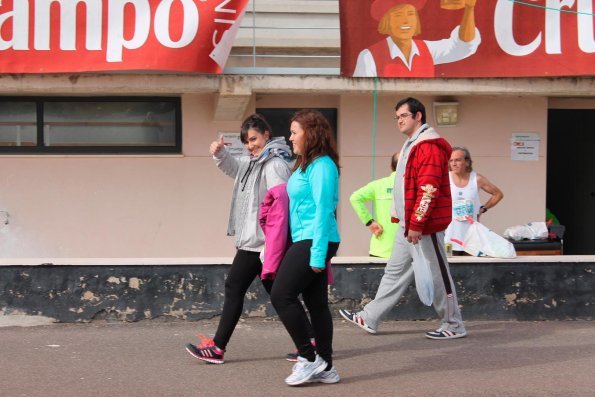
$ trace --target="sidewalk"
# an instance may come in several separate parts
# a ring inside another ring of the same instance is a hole
[[[284,380],[293,365],[282,358],[294,349],[281,323],[277,320],[252,318],[240,323],[228,347],[224,365],[205,364],[188,355],[184,349],[185,342],[197,342],[196,333],[213,336],[218,319],[195,322],[162,322],[157,320],[131,323],[56,324],[24,327],[8,326],[0,328],[0,397],[123,396],[127,397],[180,396],[373,396],[594,396],[595,390],[595,323],[582,321],[548,322],[466,322],[469,337],[457,340],[437,341],[424,338],[423,333],[436,327],[437,322],[384,322],[378,335],[372,335],[342,320],[335,319],[335,364],[343,380],[335,385],[313,384],[300,387],[285,386]]]

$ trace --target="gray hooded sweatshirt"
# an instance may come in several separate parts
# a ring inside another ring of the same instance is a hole
[[[236,237],[235,242],[236,249],[259,252],[264,248],[264,235],[258,221],[259,209],[267,191],[271,188],[287,181],[291,173],[291,151],[284,137],[275,137],[268,141],[258,157],[244,156],[235,159],[225,147],[213,157],[218,168],[231,177],[235,178],[227,235]]]

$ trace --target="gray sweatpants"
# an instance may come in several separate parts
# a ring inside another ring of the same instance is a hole
[[[407,288],[414,279],[412,253],[414,246],[408,242],[401,231],[396,234],[391,256],[388,261],[374,300],[367,304],[359,314],[370,328],[377,329],[379,322],[397,303]],[[419,243],[424,256],[429,263],[433,278],[434,294],[433,306],[441,319],[441,328],[459,333],[465,332],[464,326],[458,303],[454,284],[451,277],[444,247],[444,231],[429,235],[423,235]]]

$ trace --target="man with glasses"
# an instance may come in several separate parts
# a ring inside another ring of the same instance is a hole
[[[454,284],[449,270],[444,243],[444,232],[451,221],[451,198],[448,163],[452,150],[451,145],[426,123],[425,106],[415,98],[408,97],[398,102],[395,108],[396,112],[397,127],[407,138],[402,148],[396,171],[393,194],[396,216],[401,229],[396,235],[391,256],[388,261],[374,300],[369,303],[359,312],[340,310],[340,314],[347,320],[373,334],[377,333],[379,322],[396,304],[414,278],[413,257],[418,245],[431,270],[433,290],[433,305],[442,321],[439,329],[425,333],[426,338],[441,340],[460,338],[467,336],[459,308]]]

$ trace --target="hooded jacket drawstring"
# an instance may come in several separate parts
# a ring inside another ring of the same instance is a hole
[[[256,161],[251,161],[245,173],[242,177],[240,181],[241,184],[242,182],[242,186],[241,191],[243,192],[246,186],[248,179],[248,178],[256,163]]]

